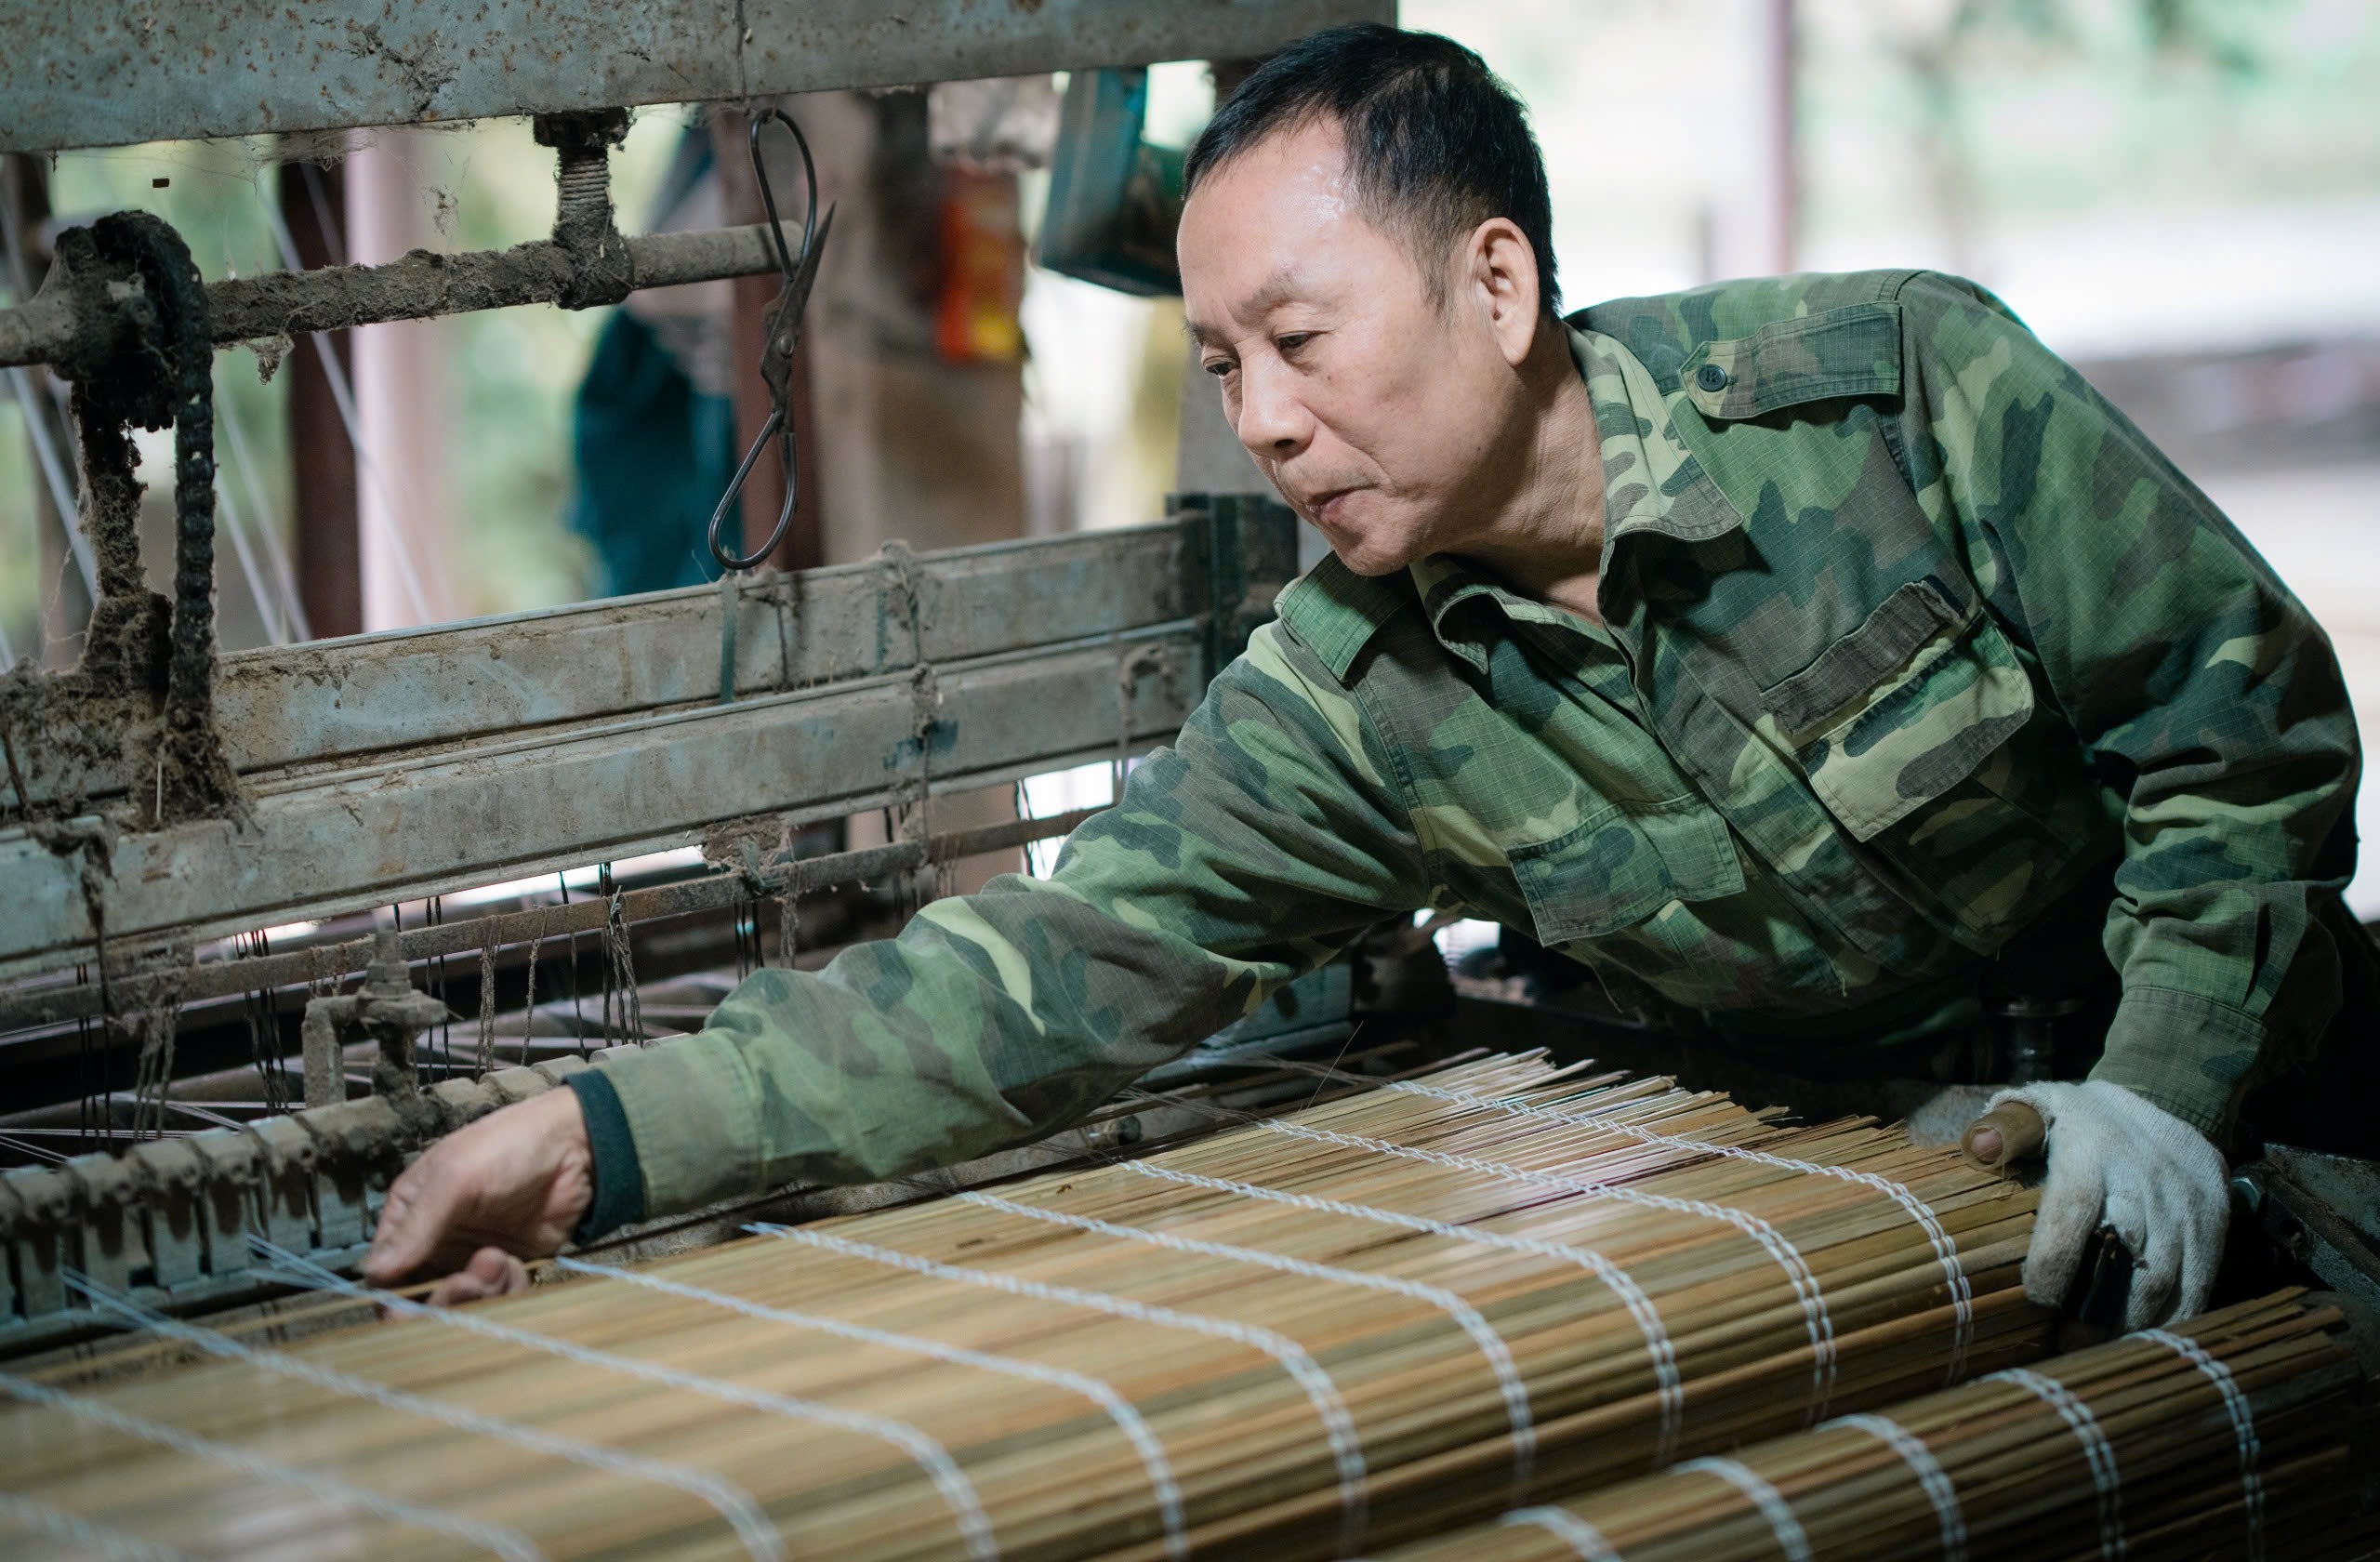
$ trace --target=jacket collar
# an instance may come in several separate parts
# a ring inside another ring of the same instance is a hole
[[[1587,388],[1601,443],[1606,527],[1601,574],[1608,581],[1618,549],[1633,535],[1654,533],[1686,541],[1701,541],[1742,525],[1742,518],[1707,481],[1700,463],[1677,430],[1671,404],[1644,365],[1616,338],[1574,326],[1569,328],[1569,350]],[[1485,601],[1514,621],[1545,624],[1577,633],[1580,620],[1561,609],[1517,593],[1486,572],[1452,555],[1430,555],[1409,566],[1409,575],[1434,634],[1448,651],[1485,670],[1486,651],[1451,618],[1461,604]]]
[[[1700,462],[1679,430],[1674,410],[1684,392],[1664,395],[1646,366],[1615,338],[1572,326],[1570,351],[1586,383],[1602,443],[1606,528],[1603,572],[1608,576],[1617,543],[1636,533],[1654,532],[1685,541],[1702,541],[1742,525],[1742,517],[1708,488]]]

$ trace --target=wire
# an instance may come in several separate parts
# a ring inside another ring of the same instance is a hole
[[[826,235],[819,221],[817,179],[811,150],[797,123],[779,108],[753,118],[749,132],[750,161],[780,264],[782,285],[776,302],[765,315],[760,370],[773,400],[770,415],[738,466],[708,524],[707,540],[712,557],[728,572],[749,570],[765,561],[777,548],[788,529],[797,506],[800,483],[796,438],[787,407],[793,351],[802,312],[815,278],[820,250]],[[778,443],[786,489],[784,503],[768,540],[748,555],[738,555],[722,541],[724,524],[761,453],[773,439]],[[801,157],[808,197],[800,258],[788,250],[760,148],[761,132],[772,120],[783,124],[791,134]]]

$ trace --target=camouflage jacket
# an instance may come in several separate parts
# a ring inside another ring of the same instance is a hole
[[[2216,1133],[2254,1066],[2303,1048],[2337,1005],[2336,955],[2323,917],[2347,875],[2358,751],[2343,684],[2322,632],[2236,531],[2130,424],[1979,288],[1929,272],[1897,271],[1745,282],[1589,308],[1571,325],[1603,443],[1607,532],[1597,627],[1440,557],[1393,578],[1361,579],[1331,559],[1294,584],[1178,737],[1134,770],[1120,803],[1079,828],[1047,881],[1013,876],[924,908],[898,939],[848,949],[818,976],[762,971],[723,1001],[703,1030],[609,1066],[654,1211],[795,1179],[865,1180],[969,1157],[1064,1123],[1326,960],[1387,913],[1450,907],[1516,927],[1589,965],[1621,1004],[1646,1001],[1814,1033],[1973,982],[1993,952],[2086,875],[2115,869],[2104,944],[2124,990],[2096,1073]]]

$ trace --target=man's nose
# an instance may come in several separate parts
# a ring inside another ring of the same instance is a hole
[[[1311,440],[1313,418],[1277,365],[1243,366],[1236,430],[1243,444],[1260,460],[1279,460],[1297,454]]]

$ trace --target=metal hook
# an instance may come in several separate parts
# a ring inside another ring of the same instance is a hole
[[[800,318],[816,276],[820,255],[831,226],[832,207],[821,221],[814,164],[805,138],[793,119],[777,108],[752,120],[748,142],[754,175],[764,205],[783,279],[780,294],[765,314],[760,369],[772,395],[773,408],[761,430],[741,461],[709,523],[707,537],[711,554],[726,572],[752,569],[774,551],[787,530],[797,504],[799,489],[798,454],[787,407],[792,354],[799,334]],[[779,440],[787,492],[784,505],[767,541],[748,556],[737,556],[722,541],[722,528],[762,450],[774,439]],[[801,157],[807,188],[807,208],[799,259],[787,248],[774,197],[760,153],[760,132],[771,120],[782,123],[791,134]]]

